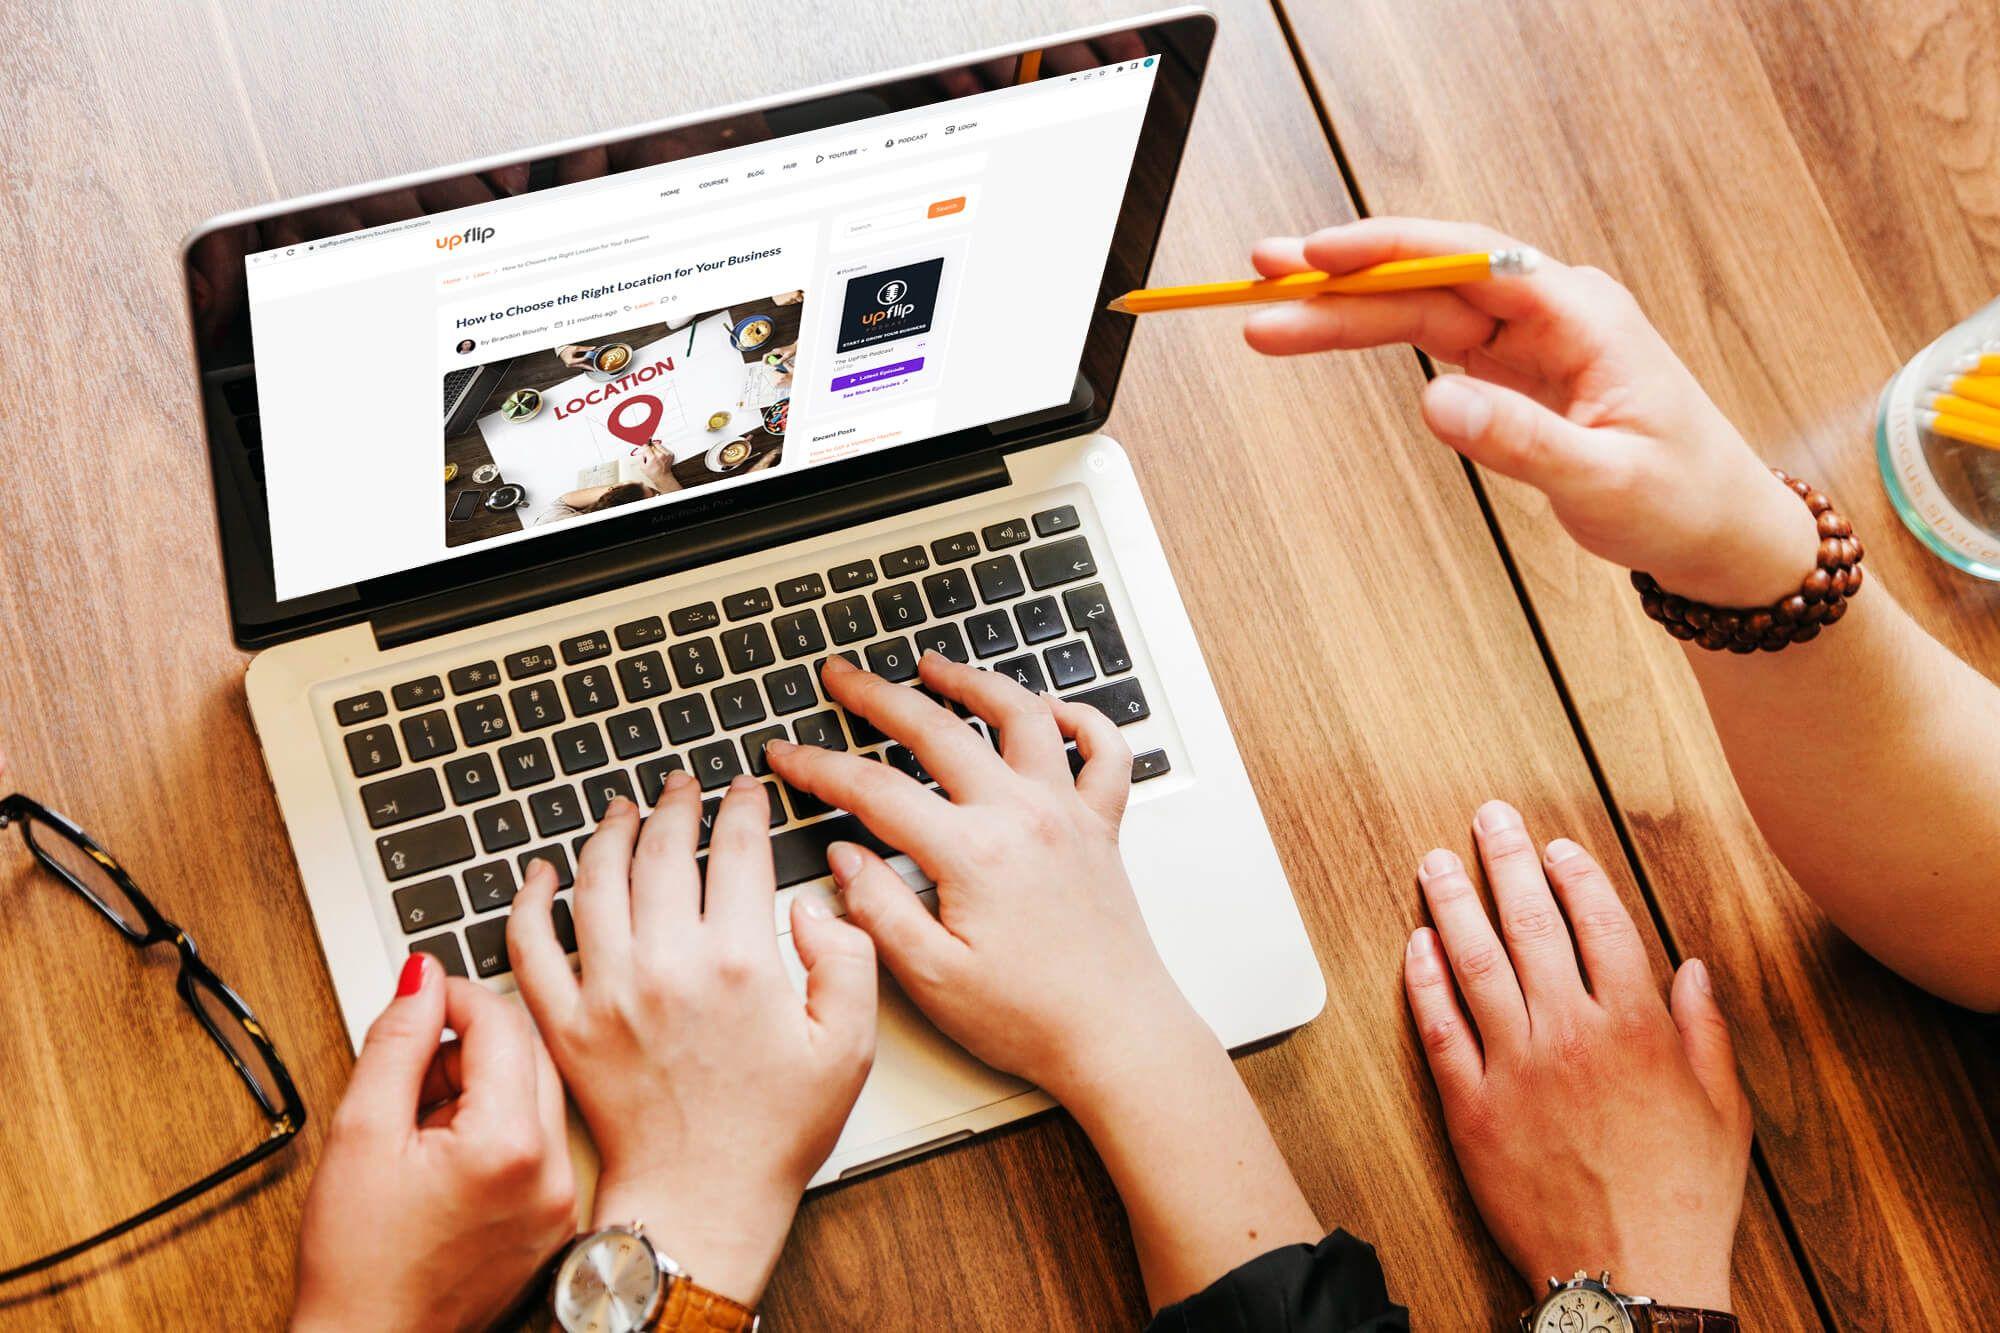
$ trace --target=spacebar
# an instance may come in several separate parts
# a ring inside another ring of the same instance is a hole
[[[870,832],[857,816],[842,814],[807,825],[787,829],[772,836],[771,841],[777,888],[783,888],[828,874],[827,849],[835,841],[853,842],[885,856],[897,855],[897,850]]]

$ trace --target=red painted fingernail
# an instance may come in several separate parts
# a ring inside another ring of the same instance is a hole
[[[396,993],[398,999],[415,994],[423,985],[428,954],[420,951],[410,955],[401,971]]]

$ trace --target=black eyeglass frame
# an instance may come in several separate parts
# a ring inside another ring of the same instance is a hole
[[[52,1267],[159,1217],[226,1182],[279,1151],[295,1138],[306,1121],[305,1107],[290,1076],[261,1025],[244,1001],[200,957],[195,942],[187,931],[161,914],[113,857],[71,821],[18,792],[0,800],[0,830],[19,822],[27,845],[38,861],[98,910],[138,949],[171,942],[180,957],[177,991],[212,1040],[222,1049],[265,1113],[270,1126],[267,1136],[248,1152],[214,1172],[132,1216],[47,1255],[0,1272],[0,1284]],[[66,839],[98,865],[129,899],[141,921],[128,923],[64,865],[42,848],[29,830],[35,823]],[[277,1087],[267,1091],[195,992],[198,984],[223,1003],[261,1057]]]

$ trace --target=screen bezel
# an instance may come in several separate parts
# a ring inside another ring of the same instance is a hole
[[[201,225],[183,243],[184,277],[234,640],[249,649],[287,641],[496,579],[521,580],[634,543],[662,542],[727,525],[753,526],[759,512],[891,477],[909,494],[912,475],[936,466],[941,476],[962,474],[967,461],[1095,430],[1107,419],[1135,321],[1102,308],[1105,300],[1145,283],[1214,37],[1215,18],[1204,10],[1184,9],[776,97],[235,213]],[[549,180],[555,165],[630,152],[634,159],[603,170],[606,177],[749,142],[774,141],[892,112],[935,105],[1080,68],[1116,63],[1107,52],[1136,50],[1159,57],[1155,81],[1109,251],[1072,398],[1066,405],[724,490],[698,504],[657,505],[581,527],[454,557],[331,591],[280,601],[274,594],[267,504],[253,469],[240,403],[254,403],[255,369],[242,293],[242,254],[354,231],[351,219],[388,201],[413,205],[398,221],[464,207],[462,187],[520,181],[515,197],[569,182]],[[745,126],[768,128],[762,137],[745,137]],[[232,277],[237,303],[227,306]]]

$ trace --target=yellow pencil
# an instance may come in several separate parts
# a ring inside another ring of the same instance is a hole
[[[2000,450],[2000,429],[1986,424],[1961,417],[1946,416],[1932,411],[1919,412],[1919,423],[1926,429],[1943,437],[1993,450]]]
[[[1977,374],[1985,376],[2000,376],[2000,352],[1989,351],[1981,353],[1969,353],[1960,358],[1952,367],[1953,372],[1959,374]]]
[[[2000,408],[2000,376],[1966,374],[1951,378],[1941,387],[1941,391],[1995,408]]]
[[[1107,310],[1135,314],[1190,308],[1306,299],[1326,294],[1368,294],[1441,287],[1531,273],[1540,261],[1539,252],[1525,247],[1486,253],[1473,253],[1391,261],[1338,276],[1315,271],[1268,279],[1221,282],[1131,291],[1109,302]]]
[[[1923,406],[1945,417],[1961,418],[1982,423],[1993,429],[2000,430],[2000,408],[1972,399],[1952,394],[1940,393],[1930,397]]]

